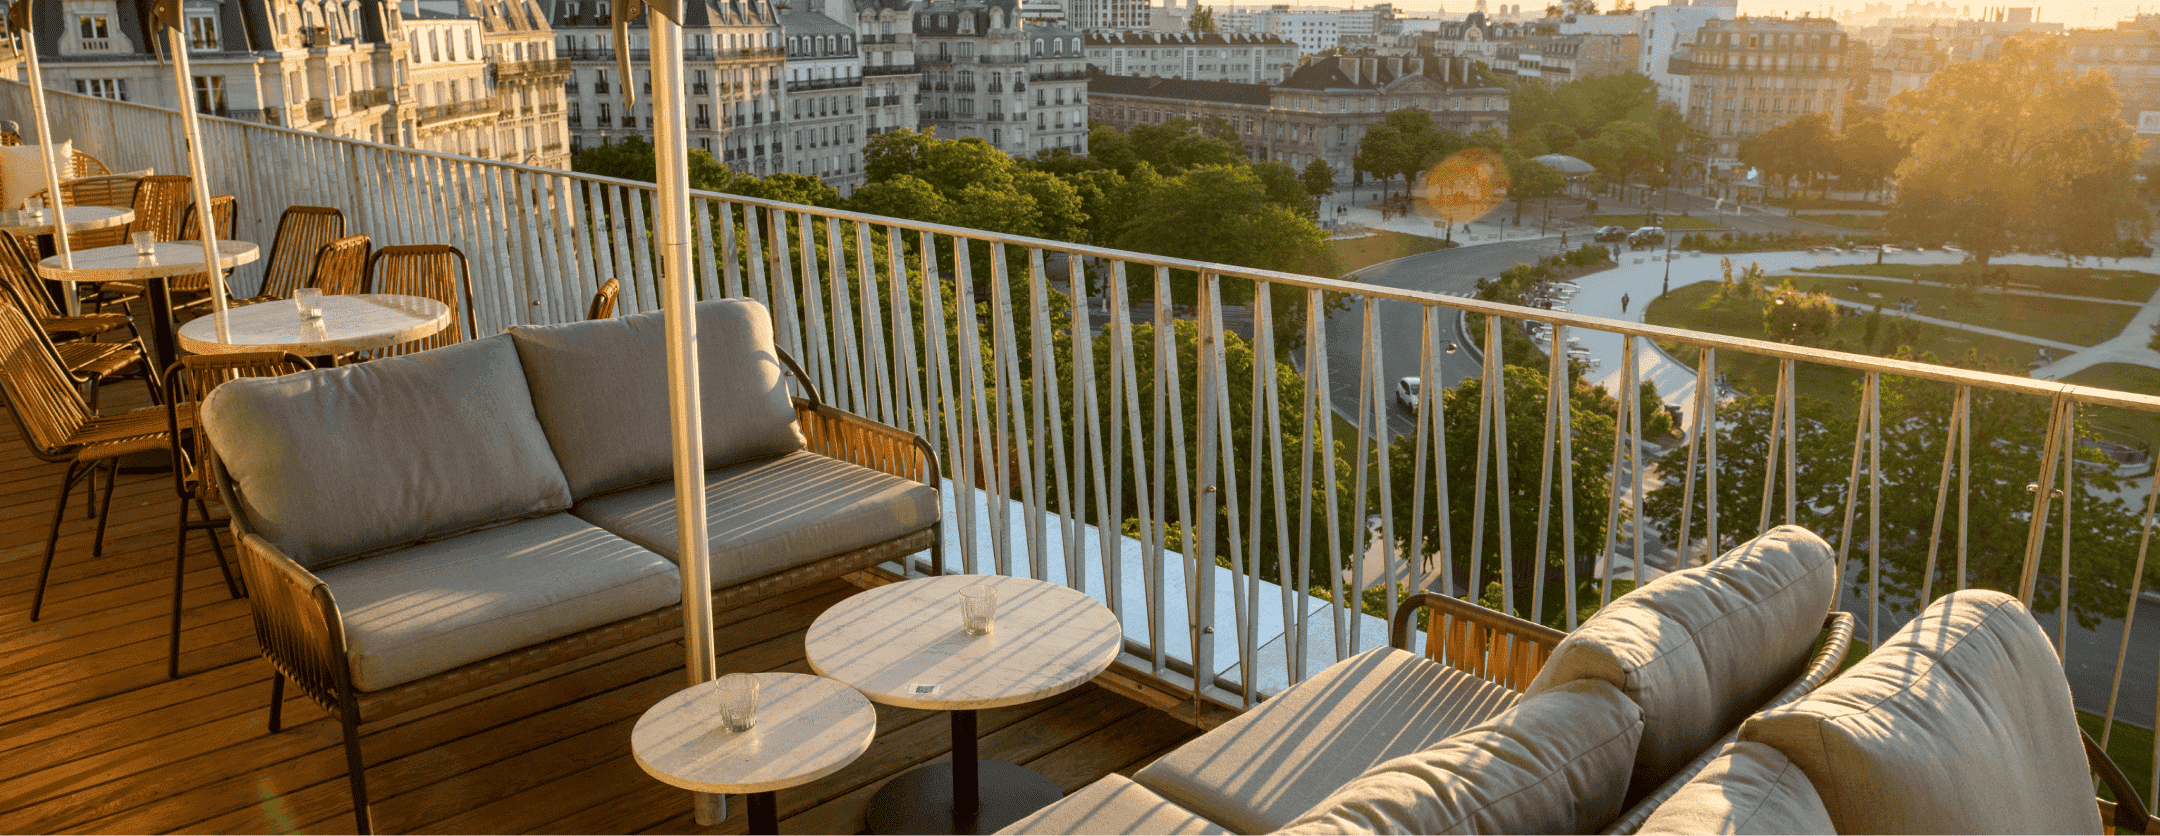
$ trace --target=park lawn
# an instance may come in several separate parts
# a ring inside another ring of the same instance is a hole
[[[2030,284],[2045,292],[2145,303],[2160,289],[2160,275],[2129,270],[1998,264],[1989,268],[2007,271],[2013,282]],[[1950,283],[1968,283],[1977,268],[1972,264],[1942,265],[1857,264],[1807,268],[1807,272],[1878,276]]]
[[[2121,363],[2107,363],[2096,365],[2062,378],[2060,382],[2099,387],[2149,395],[2160,395],[2160,369]],[[2093,406],[2084,408],[2083,414],[2096,426],[2114,430],[2142,439],[2160,450],[2160,414],[2107,406]]]
[[[1806,214],[1799,216],[1801,219],[1843,228],[1862,231],[1874,231],[1881,228],[1882,216],[1839,213],[1837,214]]]
[[[2153,766],[2154,731],[2117,719],[2106,747],[2109,756],[2122,771],[2132,786],[2142,792],[2149,791]],[[2078,712],[2079,725],[2097,742],[2101,739],[2101,732],[2107,725],[2102,715],[2082,710]],[[2098,789],[2099,797],[2113,800],[2112,792],[2103,784]]]
[[[2024,369],[2038,347],[2031,343],[1931,325],[1885,316],[1879,326],[1916,326],[1915,350],[1943,358],[1966,358],[1977,354],[1978,360],[1962,359],[1957,365],[1971,367],[1992,363],[1997,368]],[[1675,289],[1652,302],[1646,312],[1647,323],[1757,339],[1764,338],[1760,316],[1745,316],[1700,307],[1717,288],[1718,282],[1700,282]],[[1796,393],[1803,399],[1812,398],[1847,412],[1837,416],[1818,416],[1826,420],[1851,420],[1850,410],[1857,409],[1856,385],[1861,374],[1848,369],[1803,362],[1797,366]],[[1773,393],[1776,388],[1778,360],[1758,355],[1727,353],[1718,357],[1718,371],[1726,375],[1733,386],[1747,393]],[[1872,353],[1865,348],[1865,317],[1841,317],[1828,336],[1812,344],[1819,348],[1856,353]],[[1678,360],[1692,367],[1697,366],[1699,351],[1695,346],[1661,342],[1659,346]]]
[[[1399,258],[1449,248],[1457,245],[1447,241],[1377,229],[1373,234],[1357,238],[1332,241],[1342,264],[1345,275],[1372,265]]]
[[[1771,198],[1766,201],[1769,205],[1792,210],[1879,210],[1888,208],[1886,204],[1863,200],[1827,199],[1809,196],[1781,197]]]
[[[1595,226],[1616,225],[1632,230],[1647,225],[1657,225],[1669,230],[1691,230],[1720,228],[1718,223],[1686,215],[1672,214],[1660,214],[1656,224],[1652,224],[1650,216],[1646,214],[1593,215],[1588,221]]]
[[[2125,305],[2067,300],[2042,296],[1987,292],[1973,293],[1958,289],[1883,280],[1850,280],[1835,278],[1795,277],[1794,284],[1804,290],[1827,292],[1839,300],[1867,306],[1885,305],[1893,316],[1896,302],[1903,297],[1917,300],[1920,314],[2083,346],[2095,345],[2120,334],[2136,315],[2139,309]]]

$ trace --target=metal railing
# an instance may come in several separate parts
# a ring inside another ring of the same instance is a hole
[[[428,106],[417,108],[416,119],[424,124],[500,112],[500,104],[491,97]]]
[[[1036,82],[1074,80],[1084,79],[1088,76],[1086,70],[1073,70],[1071,71],[1054,71],[1032,72],[1029,77]]]
[[[1661,538],[1683,566],[1776,522],[1807,522],[1834,545],[1848,570],[1841,594],[1876,643],[1937,593],[1979,584],[2030,600],[2065,654],[2091,663],[2097,690],[2072,682],[2081,708],[2151,724],[2152,684],[2121,676],[2150,663],[2150,645],[2130,661],[2126,616],[2140,605],[2154,496],[2117,501],[2078,444],[2080,418],[2098,409],[2160,414],[2159,397],[1340,280],[1257,270],[713,193],[694,194],[694,272],[702,297],[753,296],[772,308],[776,336],[830,403],[927,437],[949,472],[948,570],[1052,579],[1102,598],[1128,630],[1123,662],[1164,688],[1239,707],[1385,639],[1384,613],[1410,588],[1443,590],[1571,628]],[[658,308],[648,184],[392,147],[228,120],[203,120],[211,189],[239,197],[238,239],[269,241],[283,206],[334,205],[381,244],[449,242],[470,255],[478,331],[578,320],[600,280],[622,276],[622,311]],[[51,121],[80,148],[117,168],[182,168],[171,111],[53,92]],[[1646,415],[1637,393],[1665,350],[1689,357],[1666,396],[1686,399],[1675,444],[1655,463],[1645,457]],[[1536,331],[1557,348],[1573,333],[1617,346],[1618,366],[1591,377],[1564,350],[1545,355],[1519,333]],[[1443,371],[1507,385],[1426,392],[1407,408],[1389,406],[1397,377],[1443,381]],[[1764,377],[1763,396],[1735,399],[1705,382],[1747,366]],[[1828,374],[1852,394],[1825,406],[1797,392]],[[25,89],[0,83],[0,113],[22,119]],[[2094,641],[2071,629],[2072,614],[2102,625]],[[1650,470],[1676,488],[1662,511]],[[243,295],[260,276],[252,264],[234,278]],[[1802,477],[1823,487],[1800,496]]]
[[[862,68],[862,73],[866,76],[881,76],[914,74],[920,71],[918,65],[911,63],[906,64],[867,65]]]
[[[506,81],[524,78],[568,74],[572,71],[571,60],[568,56],[549,59],[542,59],[499,63],[495,65],[498,79]]]
[[[791,80],[787,82],[788,91],[800,91],[819,90],[858,87],[862,86],[862,76],[849,76],[837,78],[798,80]]]

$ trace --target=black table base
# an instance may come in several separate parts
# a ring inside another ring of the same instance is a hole
[[[978,759],[975,710],[952,712],[953,761],[923,765],[891,779],[871,798],[865,817],[871,834],[937,833],[991,834],[1056,802],[1064,796],[1055,783],[1041,773],[1016,764]]]
[[[778,834],[777,813],[775,793],[771,791],[747,793],[748,834]]]

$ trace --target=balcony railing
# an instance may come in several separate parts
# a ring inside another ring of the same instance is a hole
[[[2143,549],[2145,512],[2092,489],[2094,457],[2078,452],[2079,421],[2097,409],[2160,415],[2160,397],[1608,319],[1539,307],[1208,263],[720,194],[692,195],[703,246],[694,277],[702,296],[751,296],[771,306],[776,339],[831,404],[923,435],[947,470],[949,571],[1028,575],[1062,582],[1103,599],[1127,629],[1123,664],[1158,690],[1241,707],[1385,639],[1361,598],[1387,612],[1410,586],[1530,609],[1566,628],[1613,591],[1610,581],[1684,564],[1775,522],[1806,521],[1841,550],[1844,600],[1875,644],[1935,595],[1969,585],[2003,589],[2033,602],[2058,641],[2096,670],[2071,684],[2080,708],[2151,724],[2151,674],[2124,680],[2117,645],[2129,632],[2107,612],[2138,607],[2147,580],[2119,556]],[[333,205],[379,240],[447,242],[470,254],[478,333],[582,318],[590,286],[620,275],[622,312],[657,309],[654,242],[638,230],[652,185],[371,144],[229,120],[205,120],[203,145],[213,192],[257,195],[235,238],[271,241],[280,206]],[[183,169],[172,112],[52,91],[53,120],[83,150],[118,168]],[[1652,375],[1681,408],[1680,439],[1652,463],[1637,392]],[[1523,333],[1605,347],[1616,368],[1592,369],[1559,350],[1545,357]],[[1744,367],[1775,383],[1742,401],[1709,382]],[[1438,389],[1447,376],[1508,383],[1444,403]],[[1683,492],[1671,514],[1646,501],[1653,468]],[[0,83],[0,114],[27,113],[27,90]],[[1715,260],[1683,257],[1667,267],[1715,282]],[[1395,380],[1428,380],[1423,399],[1393,407]],[[1796,394],[1827,379],[1839,396],[1826,406]],[[1964,454],[2005,460],[1967,481]],[[1829,489],[1799,497],[1789,487],[1802,474]],[[2100,624],[2097,640],[2069,627],[2073,613]],[[357,172],[356,176],[284,177],[293,170]],[[235,281],[246,294],[260,269],[244,268]],[[1885,448],[1911,466],[1885,469]]]
[[[860,87],[862,83],[862,76],[850,76],[837,78],[800,80],[787,81],[789,92]]]
[[[558,57],[557,58],[497,63],[496,68],[497,78],[502,81],[508,81],[532,78],[536,79],[551,76],[565,75],[571,72],[571,57]]]
[[[1049,81],[1061,81],[1085,79],[1087,75],[1086,70],[1034,72],[1029,75],[1031,79],[1038,82]]]
[[[416,117],[421,124],[426,124],[499,112],[501,108],[494,99],[490,97],[421,107],[416,111]]]
[[[874,65],[863,66],[862,73],[867,76],[885,76],[914,74],[920,71],[919,66],[913,63],[906,64]]]

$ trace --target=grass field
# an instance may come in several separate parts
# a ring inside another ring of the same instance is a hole
[[[1865,231],[1873,231],[1881,229],[1882,216],[1838,213],[1836,214],[1805,214],[1800,216],[1801,219],[1852,230]]]
[[[1456,245],[1442,240],[1381,230],[1371,235],[1358,238],[1333,241],[1345,274],[1379,263],[1402,257],[1449,248]]]
[[[1715,222],[1689,216],[1673,214],[1661,214],[1656,225],[1661,226],[1669,231],[1676,230],[1695,230],[1720,228]],[[1616,225],[1632,230],[1651,223],[1650,216],[1645,214],[1592,215],[1588,222],[1595,226]]]
[[[2032,285],[2045,292],[2146,303],[2160,287],[2160,275],[2128,270],[1997,264],[1989,269],[2006,271],[2013,282]],[[1890,278],[1959,283],[1971,282],[1976,268],[1972,265],[1940,265],[1856,264],[1809,268],[1808,272],[1879,276]]]
[[[1769,205],[1781,208],[1797,210],[1878,210],[1888,208],[1885,204],[1859,200],[1847,200],[1825,199],[1813,197],[1777,197],[1766,200]]]
[[[2098,364],[2063,378],[2061,382],[2101,387],[2144,394],[2160,395],[2160,371],[2149,367],[2117,363]],[[2160,414],[2104,406],[2086,407],[2083,413],[2097,426],[2112,429],[2144,440],[2160,450]]]
[[[2047,297],[1999,293],[1981,293],[1895,281],[1800,277],[1793,283],[1804,290],[1828,292],[1837,299],[1867,306],[1882,305],[1894,312],[1895,303],[1903,297],[1917,300],[1920,314],[2084,346],[2092,346],[2118,335],[2130,322],[2139,309],[2123,305],[2075,301]]]

